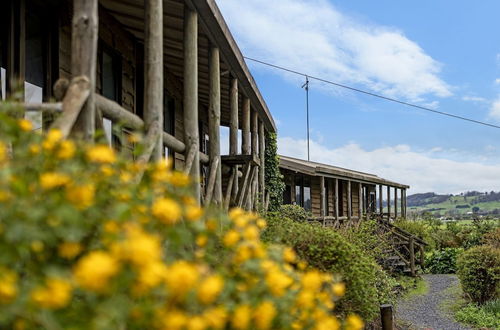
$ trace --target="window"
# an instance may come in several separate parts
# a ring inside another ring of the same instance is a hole
[[[295,176],[295,200],[297,205],[302,206],[306,210],[310,211],[312,209],[311,192],[311,184],[309,176]]]
[[[296,176],[295,179],[295,201],[297,205],[302,206],[303,206],[303,202],[302,185],[303,177],[301,176]]]
[[[105,97],[118,103],[121,104],[121,56],[108,47],[101,43],[100,45],[99,58],[99,63],[101,71],[101,94]],[[122,146],[121,136],[122,132],[116,130],[110,120],[104,118],[103,121],[104,132],[110,145],[119,148]]]
[[[308,177],[304,177],[303,192],[304,190],[303,197],[304,195],[303,205],[304,209],[309,211],[312,209],[311,194],[311,187],[310,178]]]
[[[287,205],[290,204],[291,204],[291,196],[292,192],[291,188],[292,188],[290,184],[286,184],[285,189],[283,193],[283,204]]]
[[[174,98],[170,96],[166,90],[164,92],[164,111],[163,115],[164,117],[163,130],[173,136],[175,136],[175,114],[176,102]],[[164,157],[173,157],[175,152],[167,147],[164,147]]]

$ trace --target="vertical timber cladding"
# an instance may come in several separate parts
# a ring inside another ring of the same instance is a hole
[[[313,216],[318,217],[322,216],[321,215],[321,194],[320,177],[317,176],[311,177],[311,190],[312,212]]]
[[[99,15],[99,39],[100,43],[120,54],[122,71],[121,75],[121,105],[126,109],[135,113],[137,110],[135,85],[137,80],[136,71],[136,56],[137,46],[134,37],[121,26],[104,8],[100,7],[98,11]],[[61,11],[60,18],[61,26],[59,30],[59,76],[62,78],[71,78],[71,25],[72,9],[68,1],[63,7]],[[102,89],[101,83],[102,79],[102,70],[98,61],[96,68],[96,92],[100,93]]]

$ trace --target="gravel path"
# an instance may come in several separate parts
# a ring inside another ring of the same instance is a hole
[[[455,322],[449,312],[447,312],[443,306],[446,302],[453,302],[458,296],[457,290],[448,290],[459,285],[459,279],[454,275],[424,275],[423,277],[428,285],[428,291],[426,294],[413,296],[399,302],[396,308],[396,319],[401,320],[405,323],[412,324],[412,329],[455,330],[461,330],[472,329]]]

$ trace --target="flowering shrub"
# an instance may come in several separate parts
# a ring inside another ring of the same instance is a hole
[[[135,163],[119,158],[112,149],[102,145],[87,145],[62,139],[59,131],[51,131],[44,137],[31,132],[31,124],[24,120],[17,121],[0,112],[0,329],[244,329],[335,329],[344,324],[347,329],[362,329],[362,323],[358,317],[352,315],[342,322],[334,316],[333,305],[344,293],[344,286],[327,274],[311,268],[299,260],[291,249],[276,245],[264,245],[260,240],[260,231],[267,223],[255,214],[235,209],[228,215],[214,208],[199,208],[192,199],[190,177],[171,169],[168,162],[149,165]],[[143,170],[143,176],[139,183],[138,177]]]

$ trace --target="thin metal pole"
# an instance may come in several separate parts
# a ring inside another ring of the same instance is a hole
[[[306,83],[301,87],[306,89],[306,111],[307,133],[307,158],[309,162],[310,160],[310,140],[309,121],[309,78],[310,77],[306,76]]]

